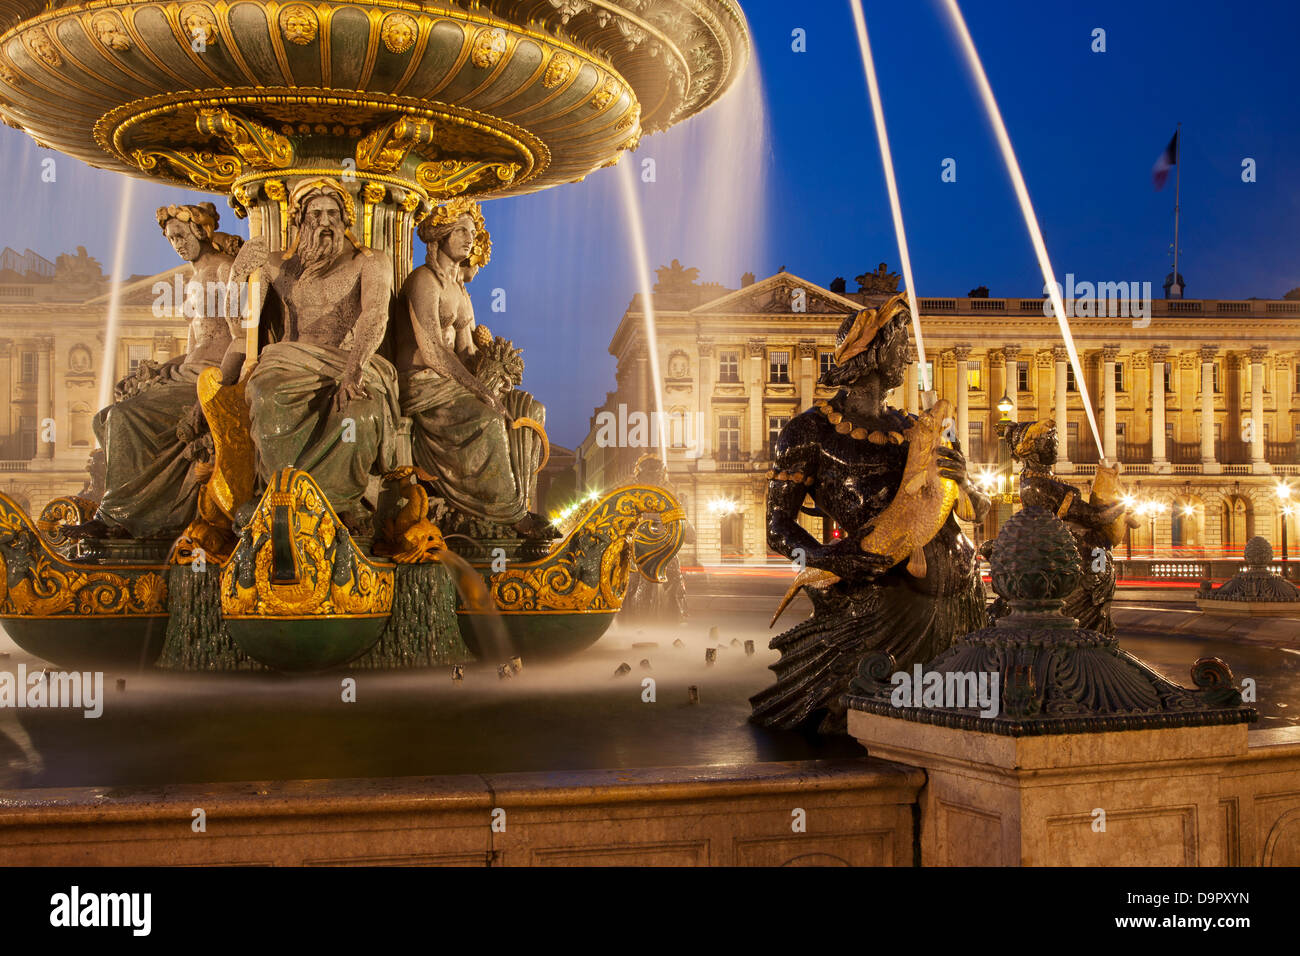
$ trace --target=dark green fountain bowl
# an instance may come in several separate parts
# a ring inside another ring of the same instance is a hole
[[[525,661],[555,659],[570,656],[588,648],[597,642],[613,622],[617,611],[559,613],[509,613],[500,615],[506,634],[507,648],[492,648],[491,627],[483,616],[457,611],[462,639],[471,652],[481,660],[499,663],[513,656],[521,656]]]
[[[279,619],[226,618],[226,625],[233,640],[244,653],[257,662],[275,670],[291,673],[308,673],[324,671],[347,664],[371,649],[379,639],[388,620],[387,615],[374,617]]]
[[[168,620],[166,614],[157,616],[115,617],[104,616],[79,618],[64,616],[46,618],[2,617],[0,623],[7,635],[24,651],[60,667],[71,669],[141,670],[152,665],[162,651]]]

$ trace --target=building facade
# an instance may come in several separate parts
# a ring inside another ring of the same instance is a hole
[[[1288,479],[1300,478],[1300,300],[1158,300],[1148,303],[1112,302],[1104,310],[1082,301],[1066,303],[1083,378],[1076,378],[1058,325],[1041,298],[921,298],[919,302],[927,372],[939,397],[952,401],[972,474],[991,491],[1014,495],[1009,463],[996,434],[999,420],[1054,419],[1061,439],[1056,473],[1086,489],[1100,457],[1123,463],[1122,481],[1135,500],[1140,526],[1116,553],[1158,557],[1238,555],[1247,538],[1259,533],[1279,547],[1285,520],[1289,542],[1297,541],[1300,489],[1289,499]],[[627,479],[639,455],[665,450],[670,474],[697,532],[694,553],[683,557],[701,563],[769,561],[763,514],[774,440],[790,417],[831,393],[815,384],[831,360],[837,328],[847,315],[884,300],[888,290],[842,295],[784,272],[734,291],[677,281],[655,291],[657,341],[651,352],[639,295],[624,314],[609,347],[618,361],[617,386],[592,416],[589,433],[578,449],[578,486],[597,491]],[[913,413],[918,409],[923,372],[914,341],[907,381],[888,401]],[[981,527],[969,529],[976,538],[992,534],[1014,504],[1013,497]],[[832,532],[820,519],[805,519],[818,537]],[[1093,411],[1102,448],[1098,450],[1086,408]]]
[[[107,377],[110,387],[145,359],[164,361],[185,351],[188,320],[169,309],[157,309],[155,283],[170,283],[187,268],[181,263],[176,270],[122,284],[117,329],[107,360],[105,355],[111,288],[99,265],[83,248],[52,263],[29,250],[23,257],[6,248],[0,259],[0,489],[35,516],[51,498],[79,492],[88,480],[87,462],[96,445],[91,423],[100,406],[101,387]]]

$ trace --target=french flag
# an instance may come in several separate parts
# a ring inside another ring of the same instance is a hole
[[[1169,169],[1177,163],[1179,133],[1175,132],[1169,143],[1157,160],[1153,168],[1152,174],[1154,187],[1156,191],[1162,190],[1167,181]]]

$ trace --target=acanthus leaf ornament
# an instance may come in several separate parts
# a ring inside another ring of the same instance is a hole
[[[200,109],[195,122],[199,133],[221,140],[237,153],[245,166],[252,169],[283,169],[289,167],[295,158],[292,145],[286,137],[257,122],[225,109]]]
[[[131,157],[139,169],[144,172],[154,172],[160,162],[164,162],[175,171],[201,189],[225,189],[232,185],[240,172],[240,164],[237,157],[206,151],[162,149],[137,149],[132,152]]]
[[[355,153],[357,169],[362,171],[389,174],[398,170],[412,149],[418,146],[427,146],[433,142],[435,127],[431,121],[402,116],[385,123],[368,133],[358,142]]]

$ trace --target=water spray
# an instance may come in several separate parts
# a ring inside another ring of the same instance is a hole
[[[105,408],[112,403],[115,374],[121,291],[126,266],[125,261],[128,239],[132,196],[135,180],[124,176],[119,207],[117,241],[112,269],[107,320],[98,399],[98,408]]]
[[[1029,196],[1026,184],[986,73],[956,0],[941,0],[960,42],[995,132],[1008,172],[1011,177],[1067,351],[1074,373],[1081,400],[1102,462],[1107,465],[1102,439],[1086,386],[1082,368],[1071,332],[1059,286],[1056,281],[1036,215]],[[856,7],[860,0],[853,0]]]
[[[620,163],[618,169],[641,291],[642,307],[655,403],[658,415],[651,418],[657,422],[658,438],[661,459],[667,468],[667,435],[663,412],[662,381],[660,375],[657,341],[657,333],[649,265],[640,206],[635,177],[631,163]]]
[[[912,317],[913,331],[918,355],[922,392],[931,392],[933,385],[928,370],[913,276],[892,157],[883,114],[883,108],[861,0],[851,0],[851,4],[868,88],[887,187],[907,298]]]

